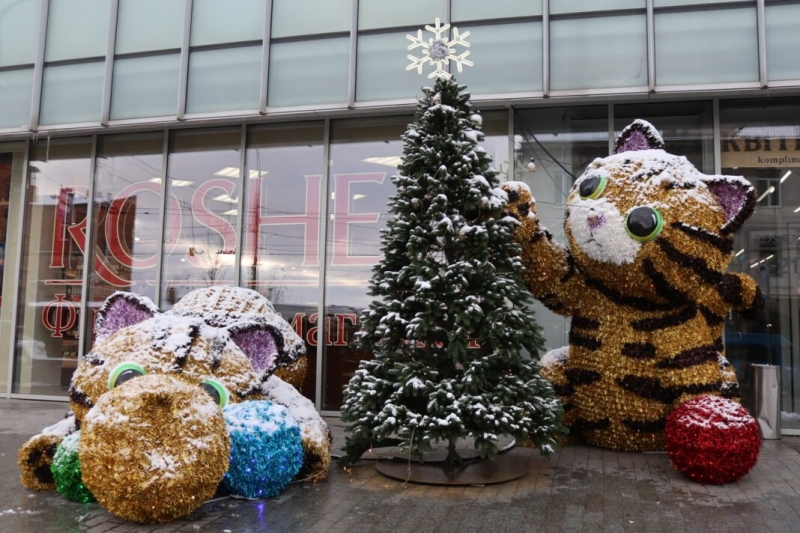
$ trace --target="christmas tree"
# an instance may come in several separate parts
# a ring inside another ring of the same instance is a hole
[[[423,459],[438,442],[448,444],[448,465],[459,461],[454,445],[460,438],[472,438],[481,457],[496,458],[499,436],[505,435],[531,442],[547,455],[554,449],[556,436],[562,432],[563,410],[549,382],[539,376],[537,361],[544,340],[527,303],[531,297],[521,278],[520,248],[511,240],[518,221],[505,213],[508,195],[499,188],[498,172],[490,167],[491,158],[478,144],[482,139],[481,118],[470,102],[469,94],[451,78],[439,77],[433,89],[425,88],[417,106],[418,121],[410,125],[404,135],[404,160],[393,180],[398,192],[390,200],[392,217],[382,235],[383,260],[373,270],[369,294],[377,299],[362,313],[358,342],[361,349],[374,354],[374,360],[364,360],[346,387],[341,420],[351,423],[342,463],[356,462],[369,448],[397,443],[415,459]],[[533,357],[523,357],[523,348]]]

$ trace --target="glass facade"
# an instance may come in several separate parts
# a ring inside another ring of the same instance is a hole
[[[405,1],[402,5],[386,0],[240,0],[234,5],[212,0],[141,0],[0,0],[0,131],[55,129],[77,124],[121,124],[149,119],[174,121],[293,112],[298,108],[341,110],[412,101],[419,93],[419,79],[407,69],[407,36],[437,18],[469,34],[471,67],[456,75],[469,86],[476,101],[508,97],[535,101],[547,96],[581,96],[597,94],[645,94],[681,90],[754,89],[774,84],[781,87],[800,85],[800,71],[793,52],[799,39],[793,30],[800,17],[800,0],[765,1],[763,10],[755,0],[721,1],[653,0],[652,10],[644,0],[587,1],[583,0],[431,0]]]
[[[120,289],[146,295],[167,309],[193,288],[215,284],[248,286],[267,296],[307,343],[310,371],[301,391],[324,410],[337,411],[343,386],[364,354],[355,350],[353,341],[373,264],[380,260],[379,234],[389,215],[386,203],[394,188],[390,180],[402,156],[401,134],[412,117],[414,100],[429,80],[407,70],[407,34],[438,17],[469,35],[471,68],[456,74],[483,112],[486,148],[503,178],[519,179],[531,185],[543,223],[561,240],[564,200],[574,180],[594,158],[607,155],[615,135],[635,118],[649,119],[661,132],[671,152],[681,154],[706,173],[741,174],[753,183],[759,195],[757,212],[738,235],[732,269],[754,274],[767,297],[767,311],[754,322],[729,316],[724,342],[737,369],[747,362],[768,362],[782,366],[784,426],[800,434],[798,325],[800,187],[793,182],[800,163],[800,107],[792,99],[800,90],[793,21],[800,20],[800,0],[732,1],[653,0],[651,11],[644,0],[585,1],[581,0],[445,0],[394,2],[382,0],[240,0],[235,7],[211,0],[46,0],[0,0],[0,340],[0,388],[13,395],[63,397],[77,359],[91,346],[93,314],[109,292]],[[566,345],[569,322],[537,305],[537,320],[544,328],[548,349]],[[535,174],[526,170],[532,156],[539,167]]]

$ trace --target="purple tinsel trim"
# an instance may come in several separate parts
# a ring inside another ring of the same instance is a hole
[[[144,321],[153,317],[158,311],[149,299],[130,293],[115,293],[107,299],[105,303],[98,313],[95,325],[95,339],[102,339],[121,329]]]
[[[250,360],[256,373],[272,369],[279,351],[274,337],[271,332],[259,329],[253,329],[235,333],[231,335],[233,341],[245,354]]]
[[[655,149],[664,149],[664,141],[654,126],[648,122],[640,119],[637,119],[623,130],[615,142],[615,153]]]

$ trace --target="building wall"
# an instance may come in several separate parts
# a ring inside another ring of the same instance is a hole
[[[783,408],[790,426],[800,398],[798,334],[798,253],[800,194],[792,170],[800,165],[800,109],[794,99],[800,89],[800,64],[796,60],[800,1],[564,0],[457,0],[392,2],[385,0],[0,0],[0,142],[21,139],[23,148],[0,145],[0,154],[13,154],[12,204],[9,209],[0,335],[0,385],[12,396],[63,398],[76,360],[91,349],[93,313],[112,290],[130,290],[148,296],[166,310],[192,288],[219,283],[248,286],[268,296],[307,342],[312,370],[302,391],[325,410],[337,411],[342,387],[362,357],[352,346],[371,268],[380,258],[379,233],[389,216],[386,205],[403,146],[399,140],[426,79],[407,69],[407,35],[438,17],[469,33],[471,68],[457,74],[483,112],[487,147],[503,177],[530,183],[543,221],[560,239],[564,200],[575,178],[596,157],[607,156],[615,134],[636,117],[648,119],[663,133],[669,150],[685,156],[704,172],[743,174],[760,190],[758,210],[739,235],[731,269],[755,274],[768,297],[767,312],[754,323],[730,317],[725,338],[733,363],[770,362],[783,366]],[[567,343],[568,321],[536,306],[550,349]],[[539,162],[535,175],[526,171],[531,156]]]

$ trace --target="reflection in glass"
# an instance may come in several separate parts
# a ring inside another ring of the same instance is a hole
[[[24,182],[24,172],[27,172],[26,163],[25,143],[14,143],[0,144],[0,339],[6,339],[0,360],[0,390],[10,390],[9,360],[14,356],[9,353],[9,339],[13,339],[12,318],[17,312],[12,304],[19,286],[19,257],[16,252],[23,236],[21,221],[19,216],[23,208],[24,191],[21,189]]]
[[[175,132],[172,136],[168,164],[167,192],[171,201],[167,205],[163,244],[164,250],[161,301],[161,310],[166,310],[193,289],[220,284],[233,284],[236,278],[234,270],[238,197],[240,193],[240,128],[226,128]]]
[[[758,81],[758,66],[756,10],[754,6],[745,8],[671,13],[657,13],[655,17],[655,51],[656,81],[658,85],[684,85]]]
[[[615,138],[625,127],[638,118],[650,121],[662,135],[668,152],[686,157],[699,170],[711,175],[714,170],[714,159],[712,103],[708,101],[702,102],[690,102],[672,103],[653,103],[614,105],[615,121]]]
[[[515,179],[528,183],[536,200],[537,214],[542,224],[552,232],[553,238],[564,244],[565,240],[563,228],[564,204],[573,183],[573,176],[580,176],[588,164],[598,157],[606,157],[609,153],[609,142],[607,106],[587,106],[583,107],[559,107],[532,109],[515,112]],[[543,327],[547,350],[558,348],[567,344],[568,321],[563,317],[552,312],[537,301],[534,306],[537,319]],[[535,157],[537,169],[535,173],[530,173],[526,167],[531,158]]]
[[[241,274],[242,286],[256,290],[268,298],[285,319],[294,325],[297,332],[305,339],[308,357],[308,371],[301,392],[309,398],[314,398],[316,374],[317,340],[316,334],[319,291],[319,210],[325,188],[323,176],[323,123],[318,123],[254,127],[248,132],[246,196]]]
[[[163,133],[99,137],[97,154],[93,208],[94,233],[91,249],[94,253],[89,279],[87,305],[92,317],[107,297],[117,290],[132,292],[155,299],[156,276],[159,246],[161,242],[160,227],[162,203],[161,189]],[[93,319],[87,322],[87,348],[93,341]],[[177,209],[177,204],[172,197],[172,207]]]
[[[358,328],[358,316],[372,299],[366,293],[372,267],[381,257],[379,233],[389,218],[387,202],[395,189],[390,177],[396,173],[403,147],[400,137],[412,117],[399,117],[368,120],[334,122],[332,126],[330,154],[328,222],[326,250],[327,256],[325,291],[325,325],[324,378],[322,408],[328,410],[339,410],[342,402],[342,388],[349,380],[361,360],[369,356],[354,349],[354,336]]]
[[[32,154],[26,204],[18,314],[13,393],[57,395],[62,396],[66,393],[77,359],[79,348],[79,313],[84,262],[86,220],[90,175],[91,139],[76,138],[67,140],[54,140],[37,143]]]
[[[766,299],[766,309],[754,320],[748,320],[736,312],[728,316],[725,325],[726,354],[742,379],[742,366],[751,363],[781,365],[782,394],[781,403],[783,429],[800,429],[800,307],[800,215],[800,189],[796,181],[800,176],[800,108],[794,100],[772,99],[768,101],[720,101],[720,133],[722,174],[743,176],[756,187],[758,200],[755,212],[735,236],[733,257],[729,270],[746,273],[756,279]]]
[[[498,178],[503,182],[514,177],[509,178],[509,137],[508,114],[504,109],[503,111],[485,111],[481,113],[482,119],[482,130],[484,134],[484,140],[480,145],[492,158],[492,167],[499,171]]]

